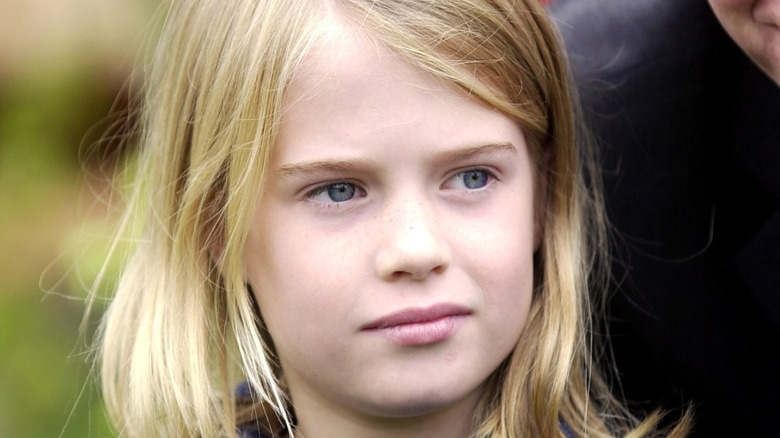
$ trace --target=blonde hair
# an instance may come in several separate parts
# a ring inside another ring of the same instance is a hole
[[[244,279],[242,254],[250,220],[263,185],[269,154],[276,137],[286,86],[319,35],[318,21],[327,13],[337,13],[417,67],[459,85],[466,92],[516,120],[528,137],[536,169],[546,188],[539,206],[544,219],[544,239],[537,258],[534,298],[528,321],[514,352],[494,374],[474,419],[474,437],[562,436],[561,421],[577,436],[652,435],[654,417],[630,432],[638,424],[612,396],[594,361],[590,287],[603,279],[593,267],[606,252],[605,229],[597,180],[587,148],[577,147],[573,103],[566,68],[555,30],[536,0],[232,0],[176,0],[168,10],[165,27],[147,77],[141,153],[133,196],[120,235],[137,237],[99,335],[102,384],[111,419],[123,436],[233,436],[239,415],[262,424],[279,424],[292,433],[292,414],[270,341]],[[238,413],[232,385],[246,378],[256,401]]]

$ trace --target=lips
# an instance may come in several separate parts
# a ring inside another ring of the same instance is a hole
[[[361,330],[385,329],[401,325],[416,324],[433,322],[439,319],[451,316],[464,316],[471,313],[469,310],[461,306],[450,304],[440,304],[426,308],[409,308],[380,318],[363,326]]]
[[[384,316],[361,327],[364,332],[376,333],[395,343],[406,346],[425,345],[442,342],[450,338],[472,312],[467,308],[452,304],[439,304],[426,308],[409,308]]]

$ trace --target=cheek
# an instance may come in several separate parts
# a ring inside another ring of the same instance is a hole
[[[350,308],[342,303],[349,300],[348,292],[356,289],[355,285],[359,278],[357,274],[362,269],[356,265],[361,258],[354,252],[361,247],[359,236],[344,236],[337,233],[313,233],[289,220],[282,220],[258,229],[274,229],[274,233],[251,234],[246,253],[248,279],[254,290],[263,316],[271,331],[276,327],[280,328],[293,323],[303,331],[314,325],[325,327],[322,320],[343,317],[344,310]]]
[[[533,253],[527,243],[518,242],[517,246],[505,245],[502,252],[494,254],[496,258],[502,261],[483,268],[483,272],[487,275],[484,279],[484,302],[492,335],[501,348],[508,349],[514,348],[524,328],[533,295],[534,279]],[[529,235],[523,234],[524,238],[531,239]],[[520,233],[514,237],[519,237]]]
[[[751,9],[756,0],[709,0],[710,5],[714,8],[729,9]]]
[[[710,0],[710,5],[714,13],[720,22],[730,34],[739,34],[744,31],[743,27],[747,24],[752,21],[752,11],[755,1],[753,0]]]
[[[469,260],[465,264],[471,271],[471,275],[485,285],[485,291],[502,291],[501,295],[497,293],[489,299],[514,300],[519,295],[529,294],[533,284],[533,256],[537,246],[537,224],[531,202],[506,202],[500,210],[486,216],[485,220],[461,233],[459,254]]]

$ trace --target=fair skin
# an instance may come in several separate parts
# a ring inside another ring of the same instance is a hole
[[[338,437],[467,437],[472,427],[472,416],[489,377],[514,348],[525,325],[533,289],[533,257],[541,238],[535,207],[534,172],[522,130],[514,121],[469,97],[451,85],[432,78],[333,17],[324,24],[324,38],[311,50],[288,89],[281,127],[245,249],[246,274],[278,354],[297,417],[299,433],[307,438]]]
[[[780,86],[780,0],[708,0],[715,14],[729,35],[762,70]]]

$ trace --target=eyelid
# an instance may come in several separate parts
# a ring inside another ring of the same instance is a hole
[[[302,190],[303,196],[303,200],[319,207],[328,208],[332,208],[345,207],[345,204],[352,204],[356,199],[360,199],[366,197],[366,191],[360,183],[346,179],[339,179],[315,184],[307,187]],[[355,189],[355,193],[354,197],[344,201],[338,202],[336,201],[328,202],[316,200],[313,198],[320,195],[326,191],[329,187],[338,184],[347,184],[353,186]]]
[[[488,183],[485,186],[478,189],[471,189],[467,191],[473,192],[483,190],[489,187],[496,181],[500,181],[499,173],[493,166],[478,165],[474,166],[466,166],[449,172],[441,185],[442,188],[454,178],[459,175],[465,172],[476,171],[484,172],[488,175],[489,179]]]

